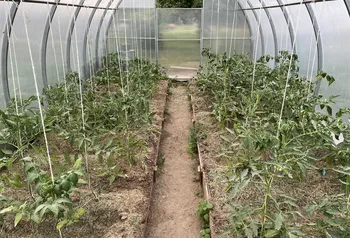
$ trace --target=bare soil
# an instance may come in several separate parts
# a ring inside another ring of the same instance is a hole
[[[157,170],[161,172],[157,179],[155,187],[155,191],[147,237],[152,238],[165,238],[169,237],[178,238],[190,238],[199,237],[200,229],[200,224],[198,216],[196,214],[197,207],[200,200],[195,193],[201,188],[196,178],[196,171],[198,163],[195,159],[192,159],[187,150],[189,134],[190,134],[189,128],[191,125],[191,114],[189,110],[188,94],[185,86],[181,85],[171,89],[171,95],[168,101],[167,114],[163,132],[160,151],[161,157],[164,157],[165,161],[163,165]]]
[[[92,170],[92,185],[94,192],[99,196],[97,201],[85,185],[80,187],[81,193],[77,194],[73,197],[74,201],[74,206],[85,208],[86,212],[82,218],[76,223],[62,230],[63,237],[73,237],[96,238],[100,237],[111,238],[116,238],[143,237],[147,224],[148,214],[151,198],[151,189],[153,178],[153,166],[157,157],[161,130],[163,121],[168,85],[168,81],[160,81],[156,92],[151,102],[151,111],[155,114],[151,126],[135,133],[144,139],[148,146],[147,151],[141,151],[136,165],[130,166],[127,161],[119,160],[124,174],[129,175],[125,178],[117,178],[113,184],[109,185],[108,177],[104,178],[96,177],[93,166],[98,164],[97,159],[95,155],[89,155],[90,167]],[[13,218],[9,217],[2,223],[0,223],[0,238],[6,237],[11,238],[49,238],[59,237],[56,227],[56,221],[51,220],[47,220],[38,225],[28,221],[21,221],[15,229],[13,226]],[[58,164],[64,164],[62,152],[72,150],[65,141],[50,133],[49,138],[52,159]],[[17,189],[7,190],[5,196],[9,196],[21,201],[27,201],[31,198],[25,188],[21,189]],[[36,150],[35,159],[41,159],[45,158],[45,153],[40,154]],[[119,135],[111,133],[111,137]],[[31,151],[27,153],[30,155]]]

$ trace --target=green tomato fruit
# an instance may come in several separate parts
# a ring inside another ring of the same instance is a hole
[[[73,185],[76,186],[78,182],[79,178],[78,180],[78,175],[75,173],[70,173],[68,178]]]
[[[59,185],[55,185],[54,190],[55,195],[58,197],[62,196],[61,195],[61,190]]]
[[[61,184],[62,190],[67,191],[65,192],[69,191],[69,190],[71,187],[71,182],[66,179],[64,179]]]

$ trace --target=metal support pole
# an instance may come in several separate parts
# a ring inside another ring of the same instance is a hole
[[[261,22],[261,18],[259,23],[259,17],[255,10],[253,10],[253,13],[257,23],[259,27],[259,31],[261,42],[262,55],[265,55],[265,42],[262,29],[260,22]],[[252,8],[253,6],[249,0],[247,0],[248,5]]]
[[[106,37],[105,35],[106,41],[106,47],[108,47],[107,40],[108,42],[108,29],[110,28],[113,18],[113,16],[119,8],[119,7],[121,4],[123,0],[119,0],[119,1],[116,7],[115,8],[115,9],[111,15],[110,20],[109,18],[106,30]]]
[[[201,11],[201,20],[200,37],[200,64],[202,67],[203,63],[203,56],[202,54],[204,46],[204,33],[203,29],[204,23],[204,8],[202,8]]]
[[[87,79],[88,78],[91,76],[89,71],[90,65],[90,63],[88,59],[87,58],[87,47],[88,47],[87,43],[88,39],[88,35],[93,18],[96,12],[97,8],[96,8],[94,9],[93,9],[89,17],[87,24],[86,30],[84,35],[83,44],[83,59],[84,67],[83,65],[84,71],[83,69],[84,74],[85,74],[83,78]],[[98,7],[100,4],[102,0],[98,0],[96,3],[95,7]]]
[[[252,58],[253,58],[254,48],[254,37],[252,37],[253,30],[252,27],[249,17],[245,11],[243,10],[242,11],[243,13],[247,22],[250,33],[250,37],[251,43],[250,47],[251,53]],[[243,9],[241,3],[237,0],[238,6],[242,9]]]
[[[309,4],[305,4],[306,8],[309,14],[310,18],[312,22],[314,32],[317,45],[318,63],[318,72],[321,71],[322,71],[323,65],[323,57],[322,40],[320,32],[320,28],[314,11],[311,5]],[[321,82],[319,81],[318,80],[315,90],[315,94],[317,95],[319,91]]]
[[[344,3],[346,7],[350,17],[350,0],[344,0]]]
[[[3,34],[2,53],[1,62],[2,82],[3,89],[5,100],[7,106],[10,100],[10,96],[8,80],[8,54],[10,41],[9,40],[11,36],[13,23],[20,4],[14,3],[13,3],[10,9],[9,15],[6,22],[5,29]],[[12,77],[14,77],[13,74]]]
[[[48,38],[50,30],[51,23],[53,19],[55,13],[57,9],[57,5],[53,5],[50,10],[49,14],[47,18],[43,34],[42,42],[41,43],[41,60],[42,76],[44,87],[46,88],[48,87],[47,72],[47,50]],[[59,3],[60,0],[57,0],[56,3]]]
[[[277,57],[279,53],[278,50],[279,50],[277,37],[276,28],[273,20],[269,10],[266,8],[264,8],[265,13],[266,13],[267,16],[272,30],[274,43],[275,57],[275,58]],[[259,0],[261,3],[263,7],[266,7],[264,0]],[[275,65],[277,65],[276,59],[275,61]]]
[[[159,25],[159,21],[158,23],[159,18],[158,16],[159,12],[157,8],[155,8],[155,46],[156,62],[158,65],[159,61],[159,41],[158,43],[159,31],[158,27]]]
[[[97,36],[96,40],[95,45],[96,56],[98,60],[97,61],[97,66],[98,68],[101,67],[100,64],[100,58],[101,56],[99,54],[99,42],[100,36],[102,25],[104,21],[105,17],[107,13],[107,10],[105,10],[102,16],[98,26],[97,32]],[[108,4],[106,8],[109,8],[113,2],[113,0],[111,0]]]
[[[289,30],[291,42],[292,47],[294,42],[295,36],[294,31],[292,23],[292,20],[285,6],[284,6],[281,8],[287,24]],[[295,54],[297,52],[296,48],[297,50],[296,44],[294,47],[293,53]],[[279,5],[283,5],[282,1],[280,0],[275,0],[277,1]]]
[[[77,7],[72,18],[68,31],[67,41],[66,50],[66,64],[68,69],[71,69],[71,63],[70,59],[71,53],[71,46],[72,36],[76,21],[77,18],[81,9],[81,7]],[[81,5],[83,4],[85,0],[80,0],[79,5]],[[78,54],[77,57],[79,57]],[[80,70],[79,68],[78,70]]]

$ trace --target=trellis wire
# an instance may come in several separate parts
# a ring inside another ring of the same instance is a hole
[[[36,93],[40,115],[44,138],[48,160],[49,167],[52,183],[54,183],[54,176],[51,159],[49,147],[48,142],[45,125],[43,114],[38,86],[38,84],[35,70],[35,66],[32,53],[31,46],[26,19],[26,17],[24,9],[22,9],[22,12],[24,25],[26,37],[28,48],[31,64],[33,75],[35,85]],[[22,3],[22,0],[19,1]]]
[[[245,51],[245,43],[246,39],[245,41],[246,35],[246,30],[247,26],[248,22],[247,24],[247,20],[245,17],[244,21],[243,36],[244,39],[241,41],[243,41],[242,44],[242,55]],[[246,0],[246,4],[245,8],[249,7],[248,6],[248,2]]]
[[[91,183],[91,179],[89,167],[89,163],[87,155],[86,133],[85,122],[84,106],[83,97],[82,80],[81,75],[82,77],[81,71],[79,55],[78,40],[77,27],[76,23],[77,17],[73,16],[74,23],[75,41],[76,51],[77,63],[78,75],[79,85],[80,105],[81,109],[82,127],[83,132],[84,148],[85,166],[87,174],[88,174],[88,185],[90,190],[92,190]],[[75,0],[72,0],[72,4],[73,2]]]
[[[285,104],[287,90],[290,76],[291,69],[293,56],[293,53],[291,53],[289,65],[286,82],[284,92],[282,104],[280,113],[278,123],[277,136],[278,138],[281,126],[283,112]],[[301,7],[303,3],[303,0],[301,0],[300,3],[299,8],[299,12],[297,20],[297,25],[295,33],[295,36],[297,35],[299,27],[301,12]],[[292,52],[294,52],[294,50],[296,42],[296,37],[295,37],[292,46]]]
[[[314,53],[313,58],[312,65],[309,75],[308,73],[309,84],[308,89],[308,93],[310,92],[311,88],[312,78],[312,74],[313,74],[316,61],[316,55],[318,55],[317,48],[318,50],[318,46],[320,35],[320,31],[319,29],[316,35],[316,41],[314,49]],[[318,18],[317,13],[315,13],[315,18]],[[324,9],[324,5],[322,5],[322,12]],[[309,97],[306,99],[309,100]],[[311,49],[311,44],[310,47]]]
[[[214,0],[212,0],[211,12],[211,16],[210,29],[210,48],[212,48],[212,37],[213,39],[212,33],[213,29],[212,31],[213,26],[213,22],[214,6]]]
[[[234,8],[234,12],[232,20],[232,29],[231,34],[230,45],[229,54],[231,57],[232,49],[232,45],[234,36],[236,32],[235,27],[235,23],[237,11],[238,4],[238,0],[236,0],[235,3]]]
[[[261,17],[262,7],[261,5],[258,18],[257,33],[256,46],[254,54],[254,58],[253,73],[252,81],[251,86],[251,96],[253,95],[254,87],[255,78],[256,70],[257,58],[257,54],[259,42],[259,38],[260,34],[263,34],[260,31]]]
[[[218,53],[219,37],[219,30],[220,26],[219,24],[220,16],[219,18],[220,14],[220,0],[218,0],[217,13],[217,20],[216,35],[216,49],[215,51],[217,55]]]
[[[15,88],[19,90],[18,91],[21,107],[23,105],[22,102],[22,97],[21,86],[19,78],[19,74],[17,57],[15,43],[15,37],[10,37],[8,30],[7,32],[7,36],[6,36],[8,39],[10,51],[11,51],[11,46],[12,48],[14,61],[15,63],[15,70],[16,75],[12,74],[12,77],[16,77],[17,85],[17,87],[15,81],[13,81],[14,83]],[[12,21],[11,22],[9,11],[10,13],[10,1],[5,1],[7,2],[7,6],[8,14],[7,13],[8,18],[9,19],[7,19],[10,25],[9,27],[13,30],[13,26]],[[15,35],[13,31],[12,32],[12,36],[14,36]],[[18,9],[18,4],[17,7]]]
[[[236,0],[236,4],[234,16],[234,27],[236,27],[237,23],[238,12],[236,12],[236,10],[238,7],[238,0]],[[235,29],[234,34],[233,39],[234,37],[233,46],[233,50],[235,53],[236,49],[236,40],[237,32]]]
[[[121,63],[119,47],[119,43],[117,35],[117,31],[115,18],[115,14],[117,14],[118,10],[112,15],[113,21],[113,26],[115,34],[115,38],[117,51],[118,59],[118,63],[120,75],[121,81],[122,92],[123,96],[125,94],[124,89],[124,84],[122,75],[121,70],[122,70]]]
[[[225,52],[227,52],[228,42],[228,29],[227,31],[228,27],[229,13],[228,15],[229,11],[229,6],[230,0],[227,0],[227,2],[226,9],[227,7],[226,14],[226,25],[225,34],[226,32],[225,41]]]
[[[54,59],[55,64],[56,68],[57,81],[59,82],[61,81],[60,79],[58,65],[57,59],[55,46],[54,41],[53,32],[51,32],[51,42],[53,51]],[[51,13],[49,3],[47,2],[48,15],[49,21],[49,28],[52,29],[51,18]]]

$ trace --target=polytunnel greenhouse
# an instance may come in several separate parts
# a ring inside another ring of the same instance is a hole
[[[178,0],[0,0],[0,237],[95,237],[121,237],[180,238],[184,237],[287,238],[301,237],[350,238],[350,91],[348,86],[350,54],[350,0]],[[178,8],[186,5],[194,8]]]

